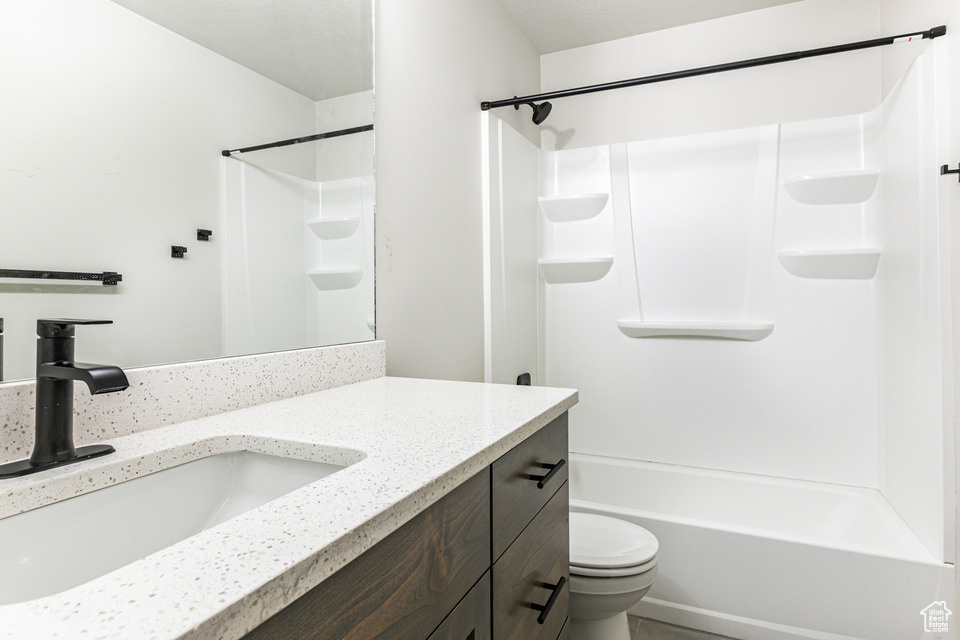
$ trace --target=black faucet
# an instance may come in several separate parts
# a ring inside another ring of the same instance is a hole
[[[128,389],[129,383],[124,373],[119,367],[74,362],[74,338],[76,325],[111,324],[109,320],[38,319],[35,443],[30,459],[0,465],[0,478],[20,476],[112,453],[116,450],[110,445],[99,444],[75,448],[73,441],[73,381],[85,382],[93,394],[111,393]]]

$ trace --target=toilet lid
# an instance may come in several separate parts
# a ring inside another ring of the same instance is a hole
[[[645,563],[655,557],[659,548],[658,540],[649,531],[635,524],[614,518],[595,514],[572,512],[570,516],[570,561],[572,566],[606,569],[631,567]]]

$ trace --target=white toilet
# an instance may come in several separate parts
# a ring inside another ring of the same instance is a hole
[[[626,611],[638,603],[651,587],[657,575],[657,556],[659,544],[655,536],[640,526],[615,518],[594,514],[571,512],[570,517],[570,608],[571,640],[630,640]]]

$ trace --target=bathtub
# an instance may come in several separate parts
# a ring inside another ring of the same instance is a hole
[[[925,632],[921,611],[937,600],[953,604],[953,566],[937,561],[876,490],[610,458],[573,453],[570,461],[571,510],[614,516],[638,524],[652,532],[660,542],[658,582],[631,614],[748,640],[898,640],[948,638],[953,636]]]

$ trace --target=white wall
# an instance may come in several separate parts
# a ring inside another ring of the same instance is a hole
[[[222,149],[303,135],[314,127],[314,102],[190,42],[106,0],[7,0],[0,4],[0,69],[4,97],[0,109],[0,186],[4,207],[0,215],[0,252],[3,267],[121,272],[125,280],[117,287],[63,285],[7,284],[0,286],[0,316],[4,317],[7,372],[9,379],[33,377],[36,319],[43,316],[109,318],[117,324],[78,331],[77,357],[82,360],[132,366],[219,356],[221,347],[219,227]],[[273,158],[274,164],[300,164],[314,159],[288,155]],[[213,243],[196,242],[196,228],[214,229]],[[188,246],[186,260],[170,259],[170,245]]]
[[[735,129],[766,124],[866,112],[880,103],[879,51],[873,49],[557,100],[548,121],[542,126],[543,149],[595,146],[599,144]],[[541,57],[542,90],[552,91],[879,37],[875,3],[870,0],[806,0],[799,2],[551,54]]]
[[[376,5],[377,247],[377,337],[388,341],[388,374],[395,375],[470,380],[483,380],[483,278],[480,101],[528,93],[539,87],[539,59],[534,49],[494,0],[408,0],[404,2],[381,0]],[[526,111],[499,114],[533,141],[538,135]]]

